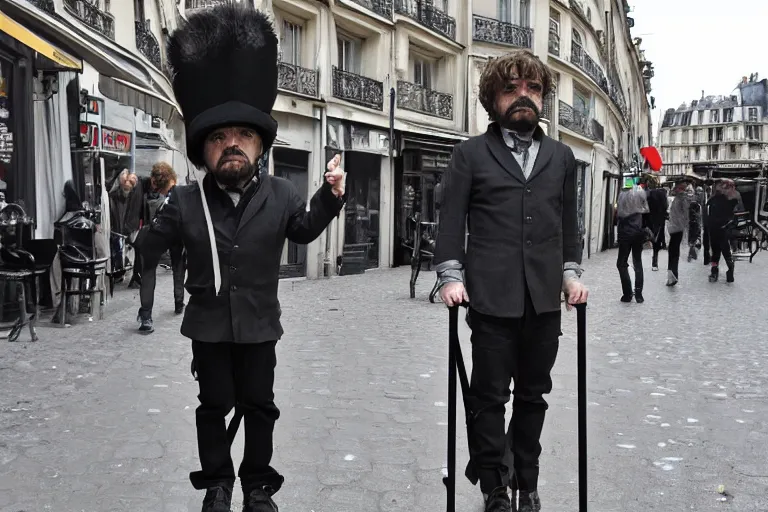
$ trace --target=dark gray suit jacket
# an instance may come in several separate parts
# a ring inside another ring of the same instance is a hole
[[[455,146],[449,168],[444,177],[443,202],[434,260],[436,264],[456,259],[463,265],[466,285],[471,307],[480,313],[500,317],[518,318],[523,316],[527,285],[537,314],[560,310],[564,262],[581,263],[582,251],[577,215],[576,161],[569,147],[544,135],[539,127],[534,135],[541,143],[533,170],[527,180],[510,149],[504,142],[499,125],[492,123],[485,134],[471,138]],[[465,252],[464,243],[467,224],[469,233]]]

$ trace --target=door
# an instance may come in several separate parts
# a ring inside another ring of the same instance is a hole
[[[379,264],[379,246],[380,224],[379,212],[380,192],[380,175],[381,157],[374,154],[350,151],[346,153],[345,161],[347,202],[345,208],[344,245],[342,254],[340,275],[361,273],[370,268],[377,268]]]
[[[284,148],[275,148],[273,152],[275,176],[287,179],[294,185],[301,197],[308,201],[308,153]],[[299,244],[286,240],[281,261],[280,278],[295,277],[306,277],[306,272],[307,249],[305,244]]]
[[[619,178],[614,176],[608,175],[606,181],[605,208],[603,229],[604,235],[603,239],[602,250],[614,248],[617,244],[616,239],[616,208],[618,197]]]

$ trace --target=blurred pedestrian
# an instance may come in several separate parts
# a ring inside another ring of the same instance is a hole
[[[689,213],[692,194],[688,194],[689,183],[686,181],[680,181],[674,185],[671,195],[673,200],[669,210],[669,218],[668,229],[670,236],[668,247],[668,267],[667,286],[674,286],[678,283],[679,275],[679,268],[680,250],[683,237],[689,227]]]
[[[735,265],[732,254],[728,232],[728,228],[734,218],[734,211],[739,204],[740,198],[732,180],[727,179],[721,181],[715,186],[713,195],[709,200],[707,204],[708,213],[707,218],[710,240],[712,250],[711,257],[711,270],[709,278],[710,282],[716,282],[719,277],[719,265],[721,254],[728,268],[726,275],[727,282],[733,282]]]
[[[632,283],[628,269],[628,260],[631,253],[635,277],[634,296],[637,303],[644,302],[643,292],[644,276],[642,257],[642,252],[645,244],[651,237],[648,227],[649,219],[649,207],[645,190],[641,187],[633,186],[622,191],[618,199],[618,219],[617,234],[619,247],[616,265],[620,276],[622,288],[622,296],[620,300],[627,303],[632,301],[633,295]]]

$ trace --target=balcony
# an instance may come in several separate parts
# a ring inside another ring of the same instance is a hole
[[[31,4],[41,10],[46,12],[50,14],[55,14],[55,9],[54,0],[29,0]]]
[[[162,64],[161,49],[157,40],[150,30],[148,22],[135,21],[136,31],[136,45],[139,52],[143,55],[158,69],[163,69]]]
[[[112,40],[115,39],[114,29],[115,25],[114,17],[110,14],[101,10],[96,6],[85,0],[64,0],[64,5],[65,9],[84,23],[97,32]]]
[[[533,32],[531,28],[526,28],[498,20],[476,15],[473,15],[473,40],[507,45],[524,48],[531,48]]]
[[[372,79],[343,70],[333,65],[333,74],[332,78],[333,92],[333,97],[365,107],[378,110],[383,110],[383,83]]]
[[[596,84],[607,93],[609,92],[608,82],[606,77],[600,66],[588,55],[582,46],[574,41],[572,41],[571,58],[571,63],[575,65],[591,78],[594,80]]]
[[[434,91],[426,88],[419,84],[402,81],[397,81],[397,107],[403,109],[417,112],[444,119],[453,120],[453,95]]]
[[[541,119],[548,121],[551,123],[552,121],[554,98],[552,95],[548,95],[548,96],[544,98],[542,111],[541,115]]]
[[[416,21],[420,24],[447,37],[452,40],[455,40],[456,34],[456,24],[455,19],[423,0],[395,0],[395,13],[406,16]]]
[[[570,130],[595,141],[600,142],[604,142],[604,127],[594,119],[590,118],[582,112],[576,110],[571,106],[562,101],[559,101],[559,124],[565,128]]]
[[[548,49],[549,53],[555,56],[560,57],[560,38],[559,34],[550,27]],[[550,19],[550,23],[552,22]]]
[[[300,66],[281,61],[278,65],[278,87],[282,90],[313,97],[318,97],[318,72],[315,70],[304,68]]]
[[[237,3],[233,0],[185,0],[185,13],[189,13],[189,11],[212,8],[213,7],[224,4]]]
[[[610,82],[608,93],[609,96],[621,113],[624,120],[628,122],[629,116],[627,105],[622,89],[620,80],[619,80],[617,71],[614,68],[609,70]]]
[[[392,19],[393,13],[393,7],[392,0],[351,0],[355,3],[387,19]]]

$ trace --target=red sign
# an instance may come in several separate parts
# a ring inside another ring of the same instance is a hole
[[[81,122],[80,125],[80,133],[81,139],[83,146],[88,147],[98,147],[99,137],[99,129],[97,125],[93,123]]]
[[[124,152],[128,153],[131,152],[131,134],[126,132],[119,131],[106,128],[102,128],[102,149],[120,152]]]

